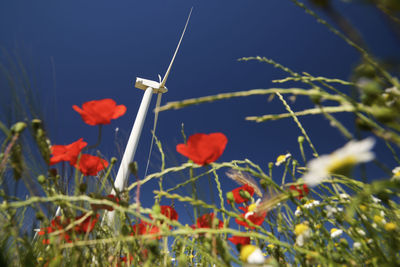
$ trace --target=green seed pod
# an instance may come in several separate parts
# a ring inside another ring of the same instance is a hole
[[[38,183],[42,185],[45,184],[46,180],[46,177],[43,175],[39,175],[37,178]]]
[[[115,164],[118,160],[116,157],[112,157],[110,161],[112,163],[110,164]]]
[[[234,196],[232,192],[230,191],[231,192],[227,192],[226,195],[227,200],[231,203],[234,203],[235,199],[234,201]]]
[[[304,136],[298,136],[298,143],[302,144],[303,143],[305,139]]]
[[[251,196],[249,192],[245,190],[240,190],[239,193],[239,195],[243,198],[247,200],[250,200],[251,198]]]
[[[44,220],[45,218],[44,214],[40,211],[36,213],[36,219],[40,221]]]
[[[14,134],[18,134],[20,133],[26,128],[27,124],[24,122],[18,122],[14,124],[11,128],[12,133]]]
[[[86,192],[87,188],[87,184],[86,183],[82,183],[79,185],[79,189],[80,193],[82,193]]]

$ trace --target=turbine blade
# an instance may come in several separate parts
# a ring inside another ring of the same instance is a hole
[[[187,27],[192,13],[193,7],[192,7],[189,14],[183,31],[177,46],[174,54],[167,70],[165,74],[161,83],[160,84],[160,88],[164,87],[170,72],[174,61],[178,51],[183,38]]]

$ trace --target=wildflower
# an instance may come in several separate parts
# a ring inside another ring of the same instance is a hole
[[[71,165],[75,164],[79,154],[83,148],[88,144],[82,140],[84,139],[80,137],[80,139],[68,145],[53,145],[51,148],[51,152],[53,156],[50,159],[50,165],[53,165],[58,163],[62,161],[68,161]]]
[[[385,224],[384,227],[386,231],[392,231],[396,230],[397,226],[396,224],[392,222],[389,222]]]
[[[93,216],[89,216],[82,221],[81,223],[75,226],[74,231],[79,234],[79,233],[82,234],[91,232],[94,228],[99,218],[99,214],[97,214]],[[83,214],[75,218],[75,221],[79,220],[85,216],[87,215],[85,214]]]
[[[361,247],[361,243],[359,242],[354,242],[353,244],[353,248],[356,249],[360,249]]]
[[[373,220],[375,223],[380,223],[385,224],[386,222],[386,220],[382,217],[378,215],[374,215]]]
[[[326,179],[332,174],[347,174],[352,168],[352,167],[358,163],[366,162],[370,161],[374,158],[374,154],[370,151],[373,146],[375,142],[372,138],[367,138],[361,141],[352,141],[348,142],[345,146],[339,149],[328,155],[324,155],[314,159],[309,162],[308,166],[308,172],[302,177],[308,186],[314,186],[320,183],[325,179]]]
[[[233,236],[227,239],[233,243],[233,244],[237,245],[241,244],[239,245],[246,245],[250,244],[250,237],[238,236]]]
[[[82,109],[74,104],[73,109],[79,113],[86,124],[93,125],[91,126],[97,125],[110,124],[111,119],[116,119],[120,117],[125,114],[126,110],[126,106],[122,105],[116,105],[115,101],[111,99],[104,99],[100,100],[95,100],[86,102],[82,105]]]
[[[326,211],[326,216],[329,218],[336,214],[337,213],[343,211],[343,208],[339,207],[333,207],[329,205],[328,205],[325,207]]]
[[[189,137],[186,144],[178,144],[176,147],[177,152],[187,157],[197,164],[202,165],[202,166],[213,162],[217,160],[223,153],[227,143],[227,137],[222,133],[215,133],[207,134],[199,133],[193,135]]]
[[[371,196],[372,200],[375,204],[377,204],[381,203],[381,200],[378,198],[374,196]]]
[[[330,231],[331,238],[335,238],[341,235],[342,235],[343,231],[343,230],[335,228],[332,228]]]
[[[240,216],[240,217],[248,220],[254,224],[259,226],[263,223],[265,218],[267,214],[268,213],[264,212],[259,213],[255,211],[257,207],[261,200],[259,199],[257,202],[250,205],[246,207],[240,207],[238,208],[245,212]],[[235,219],[235,220],[237,224],[241,225],[247,228],[254,229],[256,228],[254,226],[250,226],[247,222],[238,218]]]
[[[292,156],[290,153],[288,153],[284,155],[279,155],[276,160],[275,164],[276,166],[280,166],[282,164],[286,162],[286,160]]]
[[[311,235],[311,231],[308,225],[304,223],[296,224],[294,232],[296,236],[296,244],[301,247],[302,246],[303,246],[305,242]]]
[[[193,225],[192,228],[211,228],[215,227],[219,229],[222,228],[223,228],[223,222],[216,218],[214,221],[214,213],[209,213],[203,215],[197,219],[197,223],[194,227]]]
[[[160,208],[160,213],[166,217],[171,220],[178,220],[178,214],[174,208],[170,206],[166,205],[161,205]],[[151,219],[153,219],[151,215],[149,215]]]
[[[75,167],[79,169],[83,174],[87,176],[90,175],[94,176],[98,174],[97,173],[105,168],[109,165],[107,161],[96,156],[93,156],[89,154],[82,154],[78,163],[75,164]]]
[[[320,204],[320,201],[316,200],[310,200],[306,202],[303,206],[303,207],[307,209],[311,209],[312,207],[317,206]]]
[[[106,204],[91,204],[91,208],[95,211],[102,209],[109,210],[107,211],[112,211],[115,209],[111,206]],[[119,198],[112,194],[110,194],[106,196],[101,198],[102,199],[104,199],[112,201],[116,203],[119,203]]]
[[[303,214],[300,207],[298,206],[295,211],[295,213],[294,213],[296,217],[298,217],[302,215]]]
[[[233,196],[235,203],[239,204],[245,202],[249,201],[250,199],[254,194],[255,189],[247,184],[244,185],[233,190],[232,189]],[[229,203],[229,200],[228,201]]]
[[[265,259],[261,250],[259,247],[252,245],[246,245],[242,247],[240,253],[240,260],[247,263],[254,264],[260,264],[264,263]]]
[[[137,235],[152,234],[156,234],[160,232],[160,229],[156,226],[152,224],[143,221],[138,224],[136,224],[132,226],[133,231],[131,234],[131,236]],[[161,235],[157,235],[156,237],[153,237],[153,239],[161,239]]]
[[[307,185],[305,184],[301,185],[292,185],[289,187],[291,191],[295,191],[299,194],[295,197],[300,200],[301,199],[309,193],[309,189]]]

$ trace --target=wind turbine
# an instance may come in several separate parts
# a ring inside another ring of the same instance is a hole
[[[148,166],[154,139],[155,132],[158,118],[158,108],[161,102],[162,94],[168,91],[165,85],[169,75],[176,56],[183,38],[190,19],[193,8],[191,9],[179,41],[167,70],[163,78],[159,77],[159,82],[138,77],[136,78],[135,87],[145,91],[128,141],[114,184],[114,188],[121,192],[126,186],[129,174],[129,164],[133,161],[143,126],[152,96],[153,92],[158,94],[156,105],[156,108],[153,127],[153,136],[150,147],[149,157],[146,168],[146,174]],[[109,225],[114,219],[114,210],[106,213],[106,220]],[[115,195],[115,190],[113,189],[111,193]]]

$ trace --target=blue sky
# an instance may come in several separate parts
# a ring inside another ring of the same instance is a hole
[[[127,105],[127,114],[103,128],[103,137],[100,149],[107,157],[119,156],[114,143],[115,139],[124,143],[130,131],[142,97],[142,91],[133,87],[136,76],[157,80],[157,74],[164,74],[177,44],[190,9],[194,7],[190,23],[167,84],[169,91],[163,97],[163,103],[221,93],[280,86],[271,83],[271,80],[287,77],[285,73],[265,63],[251,62],[237,62],[238,58],[250,56],[266,56],[298,72],[305,71],[315,76],[349,79],[351,70],[359,61],[360,57],[356,51],[288,0],[216,1],[158,0],[136,1],[130,0],[108,1],[103,0],[65,1],[44,0],[40,1],[17,0],[0,2],[0,46],[11,54],[16,53],[28,67],[34,80],[32,89],[38,94],[48,131],[54,144],[68,144],[82,137],[91,144],[96,142],[97,128],[86,125],[71,107],[94,99],[113,98],[117,103]],[[187,161],[175,151],[175,146],[182,141],[181,126],[184,122],[186,134],[220,132],[225,133],[229,140],[225,152],[219,161],[227,161],[248,158],[266,169],[268,162],[274,161],[279,154],[290,152],[300,159],[297,138],[301,133],[291,119],[257,124],[243,120],[246,116],[282,113],[285,109],[277,98],[270,102],[266,96],[253,96],[245,98],[227,100],[160,113],[157,134],[167,152],[169,166]],[[334,1],[337,9],[349,16],[351,21],[360,31],[371,51],[378,57],[398,56],[399,41],[393,34],[380,14],[370,7]],[[328,153],[344,144],[346,140],[321,117],[307,117],[300,119],[320,154]],[[139,164],[141,174],[144,170],[150,144],[153,115],[149,113],[135,159]],[[295,111],[313,106],[309,99],[299,98],[291,105]],[[155,151],[150,172],[158,170],[158,157]],[[351,125],[352,117],[339,115],[346,125]],[[376,152],[383,157],[388,151],[380,147]],[[231,181],[225,181],[227,191],[233,188]],[[393,160],[387,159],[388,166],[393,168]],[[306,147],[306,153],[311,159],[311,151]],[[120,129],[115,137],[115,128]]]

